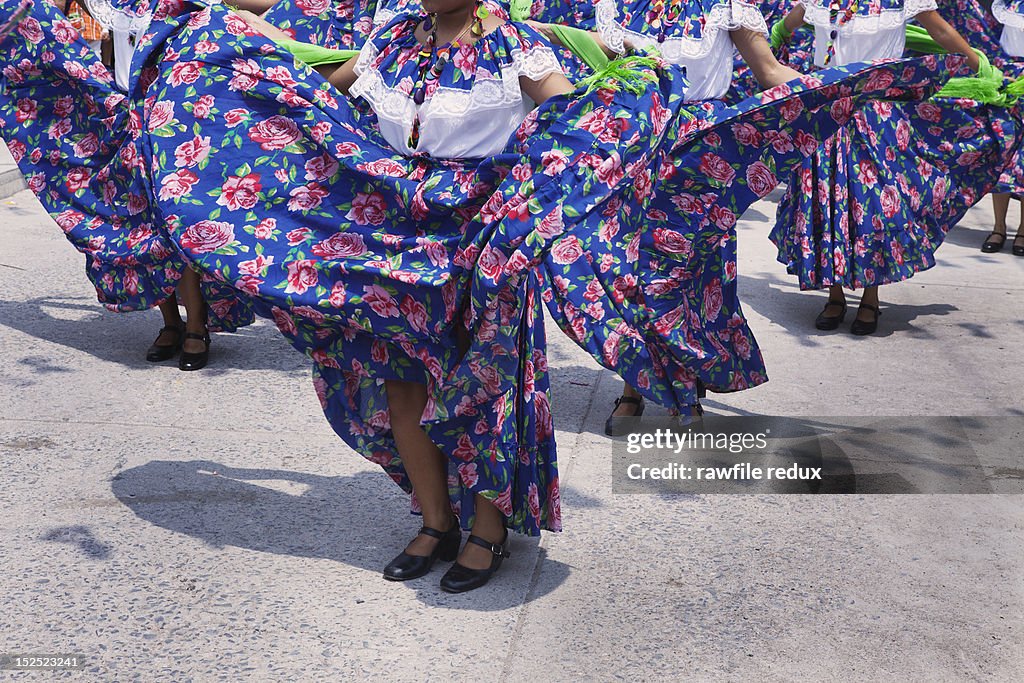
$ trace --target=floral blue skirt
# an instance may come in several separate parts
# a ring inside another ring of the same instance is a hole
[[[332,49],[359,49],[371,34],[378,0],[279,0],[262,16],[265,20],[282,30],[298,41]]]
[[[1021,142],[1019,111],[963,100],[933,100],[908,106],[877,102],[855,113],[854,119],[793,173],[770,237],[778,249],[778,259],[799,281],[801,289],[817,289],[837,285],[856,289],[902,281],[935,265],[934,253],[950,230],[978,200],[995,188],[1001,172],[1011,162]]]
[[[147,173],[147,154],[140,123],[144,114],[141,102],[133,102],[112,87],[113,78],[79,37],[70,22],[47,2],[39,2],[2,45],[3,70],[0,122],[7,145],[30,187],[73,245],[86,256],[86,275],[95,287],[99,301],[111,310],[123,312],[153,308],[172,296],[187,262],[165,230],[159,213],[154,210],[155,197]],[[206,275],[201,282],[210,313],[210,329],[230,332],[255,320],[248,298]],[[7,2],[0,11],[3,20],[18,4]]]
[[[1000,43],[1003,26],[996,20],[991,11],[991,2],[984,3],[979,0],[942,0],[939,4],[939,10],[947,20],[967,41],[972,47],[984,52],[994,66],[1001,70],[1007,79],[1015,80],[1024,75],[1024,57],[1008,55]],[[1019,150],[1013,160],[1003,171],[997,185],[993,188],[992,192],[1013,194],[1019,198],[1024,197],[1024,161]]]

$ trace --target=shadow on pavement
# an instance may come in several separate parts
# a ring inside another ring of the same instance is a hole
[[[156,337],[162,324],[160,316],[156,311],[131,314],[119,314],[106,311],[96,300],[40,297],[26,301],[0,301],[0,319],[3,325],[44,341],[81,351],[98,359],[134,369],[160,368],[177,372],[176,362],[172,360],[158,365],[145,360],[145,351]],[[245,369],[301,370],[309,367],[309,361],[301,354],[294,352],[280,334],[270,326],[253,326],[228,334],[212,334],[210,364],[202,373],[216,375],[232,370]],[[38,354],[29,353],[16,361],[43,372],[61,372],[67,369],[48,365],[46,359]]]
[[[377,573],[413,538],[421,520],[409,514],[408,499],[383,473],[361,472],[351,476],[326,476],[286,470],[235,468],[212,461],[154,461],[121,472],[112,479],[112,491],[116,498],[140,518],[162,528],[202,540],[213,548],[235,547],[281,555],[332,560]],[[539,550],[547,591],[561,584],[569,574],[570,566],[545,558],[536,538],[512,536],[512,556],[491,583],[466,597],[444,595],[436,585],[447,564],[442,563],[427,576],[395,587],[416,590],[417,598],[428,604],[480,611],[503,610],[539,596],[508,590],[509,585],[524,586],[515,570],[533,572],[535,563],[526,559]]]
[[[96,538],[88,527],[81,525],[54,527],[43,536],[42,540],[71,545],[88,558],[95,560],[107,560],[112,552],[110,547]]]
[[[853,343],[903,332],[913,332],[916,338],[933,338],[927,327],[915,324],[920,319],[923,324],[933,317],[949,315],[960,308],[948,303],[920,305],[898,304],[900,282],[879,288],[882,314],[876,333],[867,337],[856,337],[848,333],[849,326],[855,317],[860,295],[847,293],[848,312],[844,323],[836,331],[820,331],[814,328],[814,320],[827,302],[827,292],[802,293],[795,281],[772,275],[765,276],[741,275],[744,290],[741,294],[744,308],[755,312],[786,329],[802,346],[815,347],[820,345],[819,339],[831,335],[842,335]],[[971,330],[974,336],[983,336],[984,330]]]

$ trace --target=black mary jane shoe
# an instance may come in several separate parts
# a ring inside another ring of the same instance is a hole
[[[854,320],[850,327],[850,331],[853,335],[860,336],[865,336],[873,334],[877,329],[878,319],[881,315],[881,311],[877,306],[861,303],[859,308],[869,310],[875,313],[873,320],[869,322],[862,321],[858,318]]]
[[[205,347],[204,351],[196,353],[182,351],[179,360],[179,369],[183,371],[193,371],[201,369],[207,365],[209,356],[209,351],[211,340],[208,332],[202,334],[187,332],[183,335],[187,339],[195,339],[205,342]]]
[[[642,417],[645,407],[645,402],[643,397],[638,397],[620,396],[615,402],[612,413],[606,420],[605,429],[605,434],[613,437],[625,435],[632,432],[635,425],[632,419]],[[633,415],[623,416],[618,416],[614,415],[614,411],[623,403],[629,404],[637,406],[636,410]]]
[[[170,359],[177,355],[181,349],[183,342],[185,329],[184,326],[174,326],[172,325],[161,328],[158,338],[166,332],[174,332],[176,335],[176,340],[174,344],[170,345],[159,345],[155,342],[147,349],[146,360],[150,362],[162,362]]]
[[[987,236],[980,249],[984,253],[996,253],[1002,251],[1007,240],[1007,234],[994,231]],[[997,240],[994,238],[1000,238]]]
[[[1024,234],[1019,234],[1015,236],[1013,241],[1012,254],[1016,256],[1024,256]]]
[[[440,588],[444,591],[450,593],[461,593],[473,590],[486,584],[502,564],[503,559],[510,557],[507,547],[508,534],[507,529],[501,544],[495,544],[475,535],[470,535],[467,542],[486,548],[492,553],[491,564],[487,569],[470,569],[456,562],[452,566],[444,575],[440,582]]]
[[[383,578],[392,581],[405,581],[418,578],[427,574],[438,559],[447,562],[455,560],[458,554],[461,541],[461,529],[457,521],[453,520],[451,528],[446,532],[424,526],[417,533],[439,539],[438,543],[430,555],[424,556],[411,555],[403,551],[390,562],[383,570]]]
[[[847,305],[845,301],[837,301],[829,299],[821,313],[816,317],[815,324],[816,329],[824,331],[831,331],[837,329],[844,320],[847,312]],[[825,313],[830,306],[842,306],[839,316],[827,316]]]

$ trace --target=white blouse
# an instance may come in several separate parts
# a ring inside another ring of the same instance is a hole
[[[613,51],[623,54],[627,43],[639,48],[657,48],[664,60],[685,67],[689,87],[685,95],[687,102],[722,98],[727,93],[732,81],[734,48],[728,32],[744,28],[767,34],[767,23],[757,6],[740,0],[726,0],[714,6],[706,16],[702,37],[670,36],[661,43],[653,36],[621,26],[617,0],[598,0],[596,8],[597,29],[603,42]]]
[[[992,14],[1003,26],[1000,41],[1000,45],[1008,55],[1016,57],[1024,56],[1024,16],[1016,13],[1009,8],[1004,0],[994,0],[991,7]]]
[[[395,150],[406,156],[424,152],[435,158],[480,158],[500,153],[512,135],[536,105],[521,89],[520,77],[539,82],[552,73],[564,73],[555,54],[548,46],[537,45],[528,50],[514,50],[511,63],[495,74],[480,68],[470,89],[438,87],[419,108],[420,137],[417,149],[412,149],[408,143],[417,112],[410,84],[389,84],[374,66],[378,51],[371,41],[367,41],[360,52],[355,68],[357,78],[349,93],[354,97],[362,97],[370,104],[378,118],[381,133]]]
[[[881,10],[868,16],[856,16],[839,28],[832,17],[828,2],[824,0],[804,0],[794,3],[805,7],[805,22],[814,26],[815,33],[814,48],[814,63],[818,66],[825,66],[831,32],[838,32],[834,41],[834,56],[828,66],[844,66],[852,63],[902,57],[905,46],[905,26],[918,13],[937,9],[936,0],[908,0],[901,6]]]

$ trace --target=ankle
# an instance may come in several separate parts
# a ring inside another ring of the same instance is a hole
[[[433,511],[431,512],[423,511],[423,526],[445,532],[452,528],[457,522],[453,513],[449,510]]]
[[[475,520],[471,530],[471,534],[494,544],[502,544],[507,537],[507,529],[502,518],[491,520]]]
[[[862,297],[858,307],[865,307],[878,308],[880,303],[877,296],[873,298],[871,297]]]

